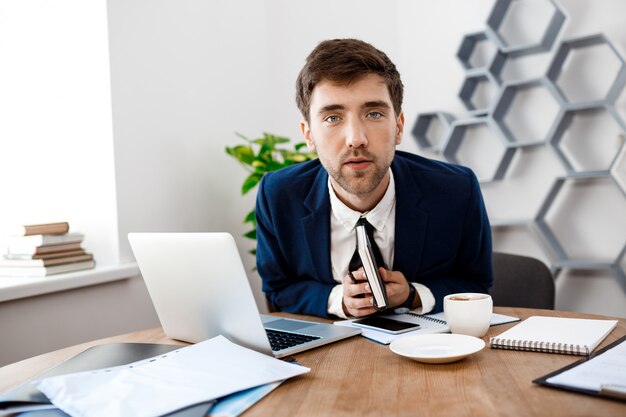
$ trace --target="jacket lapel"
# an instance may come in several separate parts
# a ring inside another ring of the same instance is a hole
[[[407,279],[417,275],[425,242],[428,220],[428,214],[418,208],[419,203],[423,196],[415,175],[401,159],[395,157],[391,167],[394,174],[394,179],[396,186],[396,209],[395,242],[393,270],[403,270]],[[327,183],[329,176],[321,166],[312,187],[303,204],[311,212],[301,219],[305,236],[303,238],[306,243],[311,262],[316,272],[316,278],[323,282],[334,283],[332,272],[330,256],[330,202]]]
[[[332,272],[330,257],[330,202],[327,183],[328,179],[328,175],[321,165],[312,187],[304,202],[305,207],[311,212],[301,219],[304,232],[304,239],[307,245],[311,263],[316,271],[316,278],[323,282],[334,283]]]
[[[392,165],[396,187],[396,212],[395,235],[395,245],[393,269],[403,271],[407,279],[417,276],[417,272],[419,267],[424,246],[428,220],[428,214],[418,208],[419,203],[423,196],[415,175],[400,158],[394,158]]]

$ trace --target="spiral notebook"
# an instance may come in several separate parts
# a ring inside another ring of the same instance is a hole
[[[617,320],[603,320],[536,316],[532,316],[496,337],[490,338],[490,347],[504,349],[541,352],[577,355],[589,355],[617,325]]]

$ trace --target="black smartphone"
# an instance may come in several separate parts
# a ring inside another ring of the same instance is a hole
[[[419,329],[420,325],[418,324],[400,321],[382,317],[374,316],[356,320],[352,322],[354,326],[376,330],[393,334],[399,334]]]

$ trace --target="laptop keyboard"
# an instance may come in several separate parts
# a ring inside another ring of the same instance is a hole
[[[279,331],[275,330],[265,329],[273,351],[279,351],[287,348],[305,343],[313,340],[320,339],[320,337],[301,334]]]

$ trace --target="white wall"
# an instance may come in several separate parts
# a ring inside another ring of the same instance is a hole
[[[268,73],[273,68],[267,57],[265,3],[249,1],[138,1],[110,0],[109,17],[116,176],[121,257],[125,260],[133,259],[126,237],[128,232],[151,231],[229,231],[238,237],[246,231],[240,223],[254,203],[254,195],[242,198],[239,191],[246,172],[224,152],[225,146],[238,143],[235,131],[251,137],[263,133],[272,89],[267,85]],[[250,256],[245,256],[247,271],[252,269],[255,260]],[[239,239],[242,254],[252,244]],[[254,279],[255,292],[260,298],[259,281]]]

